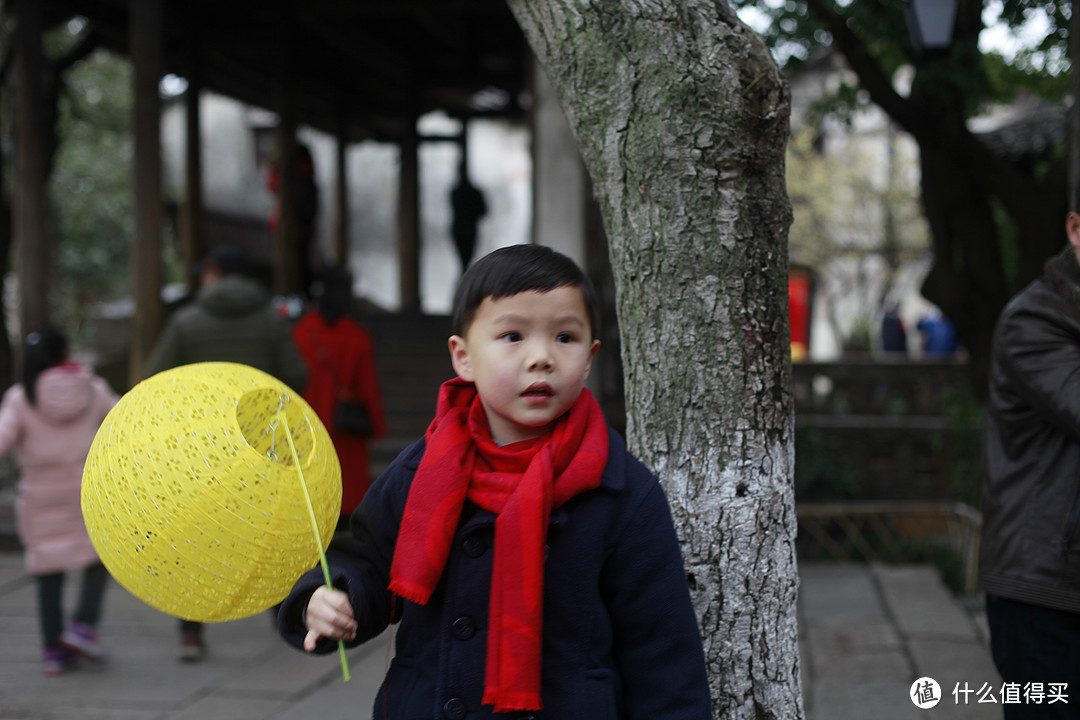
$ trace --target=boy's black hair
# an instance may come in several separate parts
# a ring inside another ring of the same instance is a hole
[[[545,246],[528,244],[510,246],[498,249],[473,262],[462,276],[455,295],[453,315],[453,333],[463,336],[472,322],[477,309],[486,298],[498,299],[529,291],[546,292],[562,287],[578,287],[582,292],[589,317],[591,335],[595,340],[599,333],[599,303],[594,287],[582,270],[568,257]]]
[[[31,405],[36,405],[36,382],[40,374],[45,370],[64,361],[67,357],[67,341],[63,334],[55,328],[47,325],[31,331],[24,339],[22,383],[27,398]]]

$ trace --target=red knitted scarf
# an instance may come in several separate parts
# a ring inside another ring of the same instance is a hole
[[[392,564],[390,590],[415,603],[426,604],[441,576],[466,498],[496,515],[493,567],[489,609],[487,656],[483,704],[494,704],[496,712],[540,709],[543,578],[546,536],[550,512],[579,493],[598,487],[608,454],[607,426],[597,402],[587,388],[548,434],[536,439],[499,447],[492,441],[484,411],[473,384],[457,378],[443,384],[439,396],[436,416],[426,432],[426,449],[414,478],[404,510]]]

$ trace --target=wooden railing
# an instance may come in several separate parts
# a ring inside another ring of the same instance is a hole
[[[976,592],[981,513],[962,503],[885,501],[880,502],[810,503],[797,505],[800,554],[804,557],[818,559],[823,557],[840,561],[885,562],[907,562],[927,559],[912,555],[925,553],[927,542],[935,542],[948,549],[960,562],[959,578],[961,591],[966,594]]]
[[[881,360],[866,356],[838,362],[794,363],[792,369],[792,387],[797,417],[832,415],[846,416],[857,415],[935,417],[944,414],[943,402],[948,390],[968,388],[967,366],[960,361]]]

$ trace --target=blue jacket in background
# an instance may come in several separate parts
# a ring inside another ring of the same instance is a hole
[[[395,657],[376,701],[373,718],[462,720],[482,718],[696,720],[711,719],[710,694],[698,624],[691,603],[681,555],[667,502],[657,478],[628,453],[621,438],[609,429],[610,453],[599,487],[577,496],[552,512],[547,541],[544,595],[542,679],[543,711],[496,714],[482,702],[495,515],[466,502],[442,578],[426,607],[396,599],[392,616],[389,571],[399,525],[411,482],[424,451],[423,439],[406,449],[371,487],[352,519],[352,537],[335,542],[328,553],[333,583],[349,594],[360,629],[352,646],[381,634],[392,618],[400,618]],[[291,644],[301,649],[305,631],[300,617],[312,592],[324,582],[320,569],[301,577],[278,614],[281,634]],[[337,643],[322,639],[316,652],[334,652]]]
[[[939,314],[930,314],[920,319],[917,323],[917,328],[923,335],[923,351],[927,356],[936,357],[948,357],[956,354],[960,348],[954,325],[948,319]]]

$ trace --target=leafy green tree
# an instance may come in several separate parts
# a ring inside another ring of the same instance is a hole
[[[51,196],[55,220],[56,252],[54,270],[56,291],[50,297],[56,319],[72,330],[80,329],[89,309],[97,303],[130,294],[130,270],[129,263],[133,191],[131,185],[133,142],[130,130],[132,81],[129,63],[100,50],[75,65],[65,76],[66,91],[60,98],[58,128],[60,143],[51,180]]]
[[[923,285],[923,295],[939,306],[954,323],[970,354],[974,391],[984,395],[993,325],[1008,298],[1040,273],[1044,260],[1064,246],[1063,223],[1067,207],[1067,163],[1063,148],[1051,152],[1039,163],[1022,163],[1001,155],[968,128],[967,121],[992,102],[1008,101],[1021,91],[1036,92],[1053,101],[1062,101],[1068,86],[1068,22],[1071,0],[1002,0],[1001,22],[1015,28],[1037,11],[1046,14],[1050,28],[1044,40],[1008,61],[999,54],[980,52],[978,42],[989,0],[960,0],[952,43],[945,51],[919,54],[912,45],[904,13],[908,0],[847,1],[839,0],[733,0],[738,9],[752,7],[769,19],[762,33],[788,70],[794,72],[816,51],[828,46],[842,53],[858,82],[841,85],[823,111],[848,112],[860,102],[874,102],[920,146],[922,200],[932,239],[933,266]],[[901,92],[891,80],[903,65],[914,69],[909,92]]]

